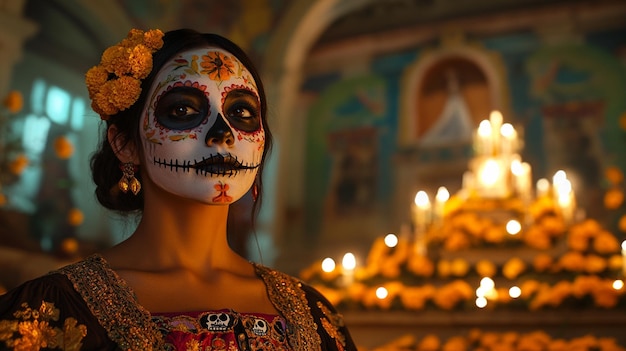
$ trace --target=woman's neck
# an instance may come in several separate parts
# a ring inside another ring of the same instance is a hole
[[[153,191],[144,188],[146,192],[144,211],[140,223],[131,237],[106,253],[105,257],[115,269],[131,269],[150,272],[166,272],[176,270],[184,270],[201,277],[211,277],[216,271],[225,271],[239,275],[247,275],[254,274],[250,264],[230,248],[227,238],[228,205],[209,205],[163,193],[159,190]]]

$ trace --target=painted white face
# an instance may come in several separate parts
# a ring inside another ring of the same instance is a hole
[[[145,156],[145,167],[150,177],[158,186],[171,193],[210,204],[229,204],[241,198],[250,188],[255,178],[261,161],[265,140],[265,132],[262,126],[258,90],[251,74],[237,58],[229,52],[215,47],[188,50],[176,56],[165,64],[156,77],[149,93],[147,103],[140,121],[140,130]]]

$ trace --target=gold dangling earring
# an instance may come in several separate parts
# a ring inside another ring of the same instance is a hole
[[[137,178],[135,177],[135,173],[139,168],[131,162],[120,164],[120,167],[123,173],[122,178],[119,180],[118,185],[119,189],[124,193],[127,193],[129,189],[134,195],[137,195],[141,189],[141,185]]]

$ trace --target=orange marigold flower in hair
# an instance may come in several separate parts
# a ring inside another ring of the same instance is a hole
[[[624,201],[624,195],[622,190],[618,188],[612,188],[606,191],[604,198],[604,204],[605,208],[610,209],[616,209],[620,207],[623,203]]]
[[[23,106],[23,98],[22,94],[18,91],[12,91],[8,93],[3,102],[3,105],[7,108],[9,112],[14,113],[20,112]]]
[[[135,47],[129,52],[129,56],[128,61],[130,64],[130,71],[135,78],[139,79],[143,79],[147,77],[152,69],[152,54],[150,50],[145,46],[140,44]]]
[[[109,73],[101,66],[95,66],[88,70],[85,77],[86,83],[90,98],[92,98],[98,91],[103,84],[107,81]]]
[[[618,167],[614,166],[610,166],[605,169],[605,176],[608,181],[613,185],[617,185],[621,183],[622,182],[624,177],[623,173]]]
[[[163,42],[162,38],[164,34],[161,30],[155,29],[157,30],[151,30],[147,32],[144,33],[144,45],[153,50],[157,50],[161,48],[163,44]]]
[[[29,161],[27,157],[23,154],[19,154],[17,157],[10,162],[9,167],[10,172],[15,175],[20,175],[25,169],[28,165]]]
[[[54,149],[57,156],[61,159],[67,159],[72,156],[72,155],[74,151],[74,147],[72,143],[65,137],[61,136],[57,138],[56,139],[54,143]]]
[[[122,111],[130,107],[138,98],[141,92],[140,81],[131,77],[125,76],[113,81],[107,82],[109,89],[106,93],[110,96],[109,100],[113,106]]]

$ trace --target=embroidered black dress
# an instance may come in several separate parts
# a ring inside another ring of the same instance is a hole
[[[270,299],[280,316],[229,310],[152,314],[134,300],[132,291],[100,255],[94,255],[84,260],[23,284],[0,297],[0,350],[233,350],[356,350],[341,316],[319,292],[294,278],[261,265],[254,264],[258,276],[264,281]]]

